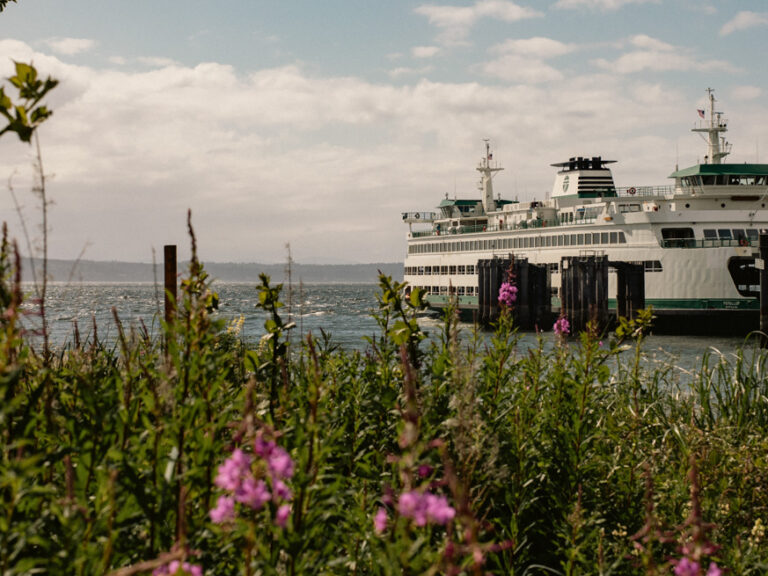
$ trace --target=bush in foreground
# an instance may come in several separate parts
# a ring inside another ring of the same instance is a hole
[[[491,338],[458,337],[458,324],[449,310],[439,337],[428,341],[415,319],[422,300],[417,289],[404,299],[404,286],[382,276],[376,318],[381,329],[363,352],[339,349],[326,334],[290,344],[290,326],[280,316],[280,288],[262,276],[258,305],[269,313],[265,335],[257,349],[250,349],[209,312],[215,300],[207,276],[195,257],[182,287],[177,316],[156,339],[139,329],[120,330],[118,344],[109,348],[94,337],[46,358],[31,347],[22,333],[21,298],[11,247],[4,241],[0,258],[0,431],[3,449],[0,458],[0,574],[97,574],[663,574],[761,574],[768,565],[765,525],[768,520],[768,390],[765,355],[758,350],[706,357],[700,369],[683,383],[674,367],[651,367],[642,361],[642,339],[650,314],[622,324],[610,340],[590,331],[568,340],[562,321],[557,334],[542,335],[533,350],[520,350],[510,314],[503,314]]]

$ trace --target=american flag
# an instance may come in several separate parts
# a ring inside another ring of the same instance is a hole
[[[703,120],[705,117],[705,110],[701,109],[697,109],[698,114]]]

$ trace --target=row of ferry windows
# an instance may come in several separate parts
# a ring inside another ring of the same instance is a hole
[[[682,183],[684,186],[719,185],[727,186],[742,185],[746,185],[750,186],[755,185],[760,186],[768,184],[768,176],[764,175],[705,175],[699,176],[682,177]]]
[[[444,295],[453,294],[459,296],[473,296],[479,293],[475,286],[460,286],[456,287],[452,286],[421,286],[420,288],[426,295]]]
[[[535,248],[546,247],[581,246],[611,244],[626,244],[626,239],[623,232],[598,232],[588,233],[579,233],[494,239],[482,240],[453,241],[433,242],[413,244],[409,246],[409,254],[437,253],[445,252],[474,251]]]
[[[410,275],[475,275],[475,265],[451,265],[449,266],[419,266],[405,267],[405,274]]]
[[[433,275],[471,275],[475,274],[475,265],[451,265],[449,266],[409,266],[404,268],[405,275],[424,275],[428,276]],[[642,261],[646,272],[662,272],[662,263],[657,260]],[[549,263],[547,266],[551,272],[559,272],[559,263]],[[614,271],[614,268],[609,268],[610,273]],[[430,287],[424,287],[425,290]]]

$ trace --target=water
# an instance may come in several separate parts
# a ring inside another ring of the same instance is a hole
[[[65,346],[73,341],[73,325],[77,322],[82,340],[92,334],[94,321],[97,326],[99,339],[113,342],[117,336],[112,309],[114,308],[124,326],[137,325],[142,321],[152,335],[159,334],[159,322],[163,309],[162,289],[150,284],[51,284],[47,305],[52,345],[58,347]],[[368,345],[363,337],[378,334],[378,328],[371,314],[377,307],[376,295],[379,288],[375,284],[335,285],[314,284],[293,288],[291,316],[296,323],[296,336],[310,332],[319,336],[321,329],[332,336],[332,341],[346,348],[363,349]],[[720,337],[651,335],[644,348],[648,361],[661,363],[670,361],[686,369],[696,368],[704,352],[714,350],[730,355],[745,341],[739,337]],[[216,315],[227,321],[244,317],[241,335],[248,344],[255,344],[264,333],[265,313],[256,307],[258,293],[255,284],[217,282],[214,286],[220,297],[220,306]],[[427,318],[422,321],[422,328],[433,334],[440,332],[440,321]],[[536,335],[524,333],[520,342],[521,350],[536,345]],[[473,326],[466,324],[461,327],[464,334],[470,334]],[[549,346],[554,339],[551,333],[543,335]],[[280,311],[284,319],[288,319],[289,311],[287,306]],[[283,300],[289,299],[284,291]],[[31,302],[27,307],[33,309]]]

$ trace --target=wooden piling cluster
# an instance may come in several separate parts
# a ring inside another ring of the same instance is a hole
[[[588,256],[564,257],[561,261],[561,313],[569,319],[571,333],[577,333],[585,330],[589,321],[594,321],[603,326],[608,321],[608,273],[609,263],[606,255],[591,255]]]
[[[536,265],[529,263],[527,259],[516,259],[511,256],[504,258],[496,258],[477,261],[478,283],[478,321],[484,325],[490,325],[498,319],[501,312],[501,307],[498,300],[501,284],[511,278],[517,288],[517,298],[512,312],[517,326],[525,330],[531,330],[546,325],[552,316],[551,306],[550,276],[546,265]]]

